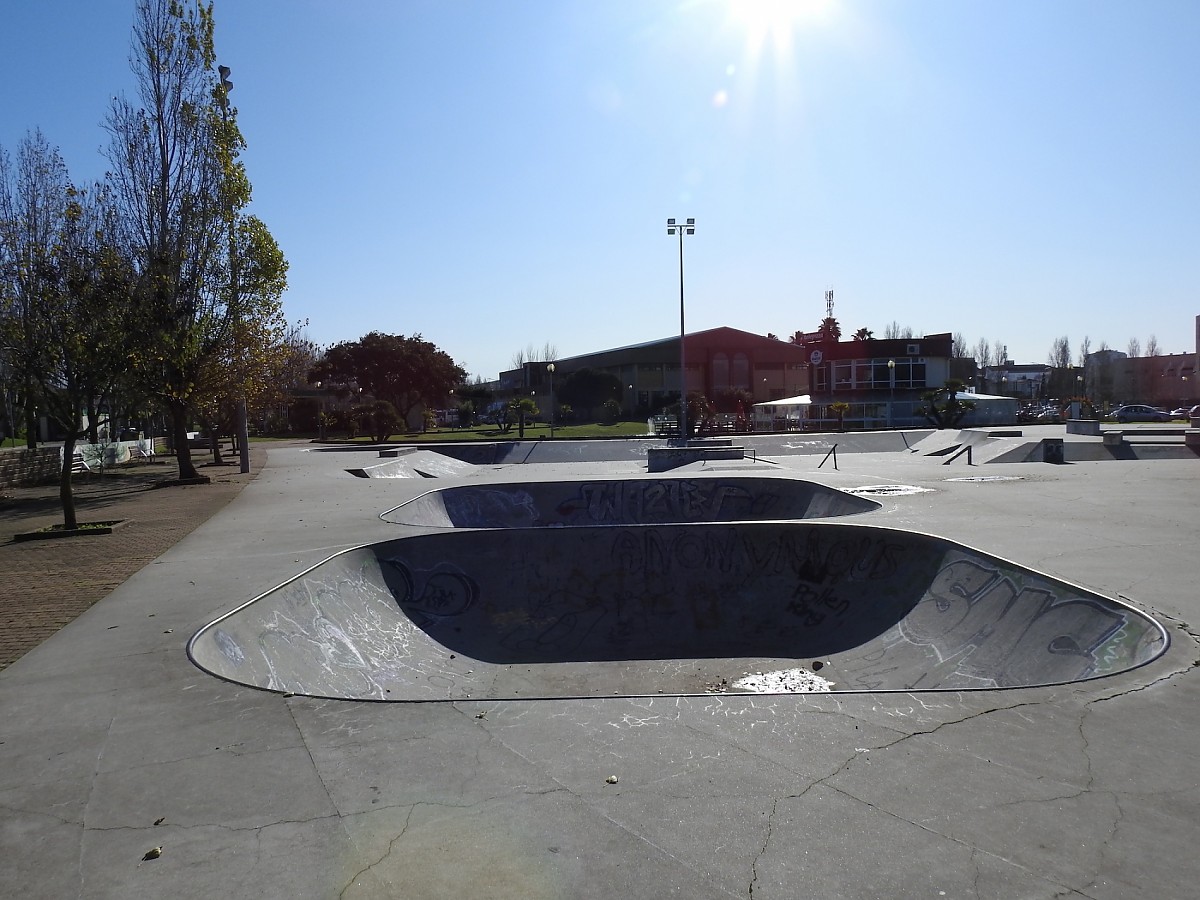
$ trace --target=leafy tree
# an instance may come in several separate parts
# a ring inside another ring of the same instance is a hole
[[[104,125],[111,136],[109,176],[124,222],[139,281],[132,301],[145,351],[133,360],[148,390],[153,391],[170,413],[180,479],[197,478],[185,436],[202,365],[228,341],[232,315],[227,277],[229,221],[249,200],[249,187],[240,168],[232,164],[243,144],[234,119],[220,114],[216,100],[225,96],[215,77],[212,4],[193,0],[137,0],[130,62],[138,85],[138,103],[121,96],[114,99]]]
[[[403,420],[393,405],[386,400],[377,400],[367,408],[366,413],[360,420],[360,425],[371,435],[373,440],[378,443],[386,442],[397,430],[403,426]]]
[[[328,349],[309,375],[310,383],[319,380],[333,384],[352,384],[380,400],[385,400],[392,404],[402,419],[407,420],[411,411],[419,405],[433,406],[441,403],[451,390],[464,381],[466,373],[451,357],[418,334],[411,337],[372,332],[357,341],[340,343]]]
[[[21,324],[14,337],[30,341],[20,348],[29,367],[26,374],[45,413],[56,422],[64,436],[59,482],[64,528],[77,527],[72,481],[75,446],[90,424],[95,430],[98,407],[111,405],[113,384],[120,379],[132,335],[126,319],[132,274],[116,243],[116,222],[102,184],[83,191],[72,185],[61,157],[38,132],[23,140],[19,153],[17,183],[10,184],[6,164],[0,164],[0,211],[9,249],[18,251],[16,295],[21,301],[19,316],[4,319],[5,325]],[[11,218],[13,210],[28,213]],[[0,341],[11,337],[0,333]]]
[[[476,418],[477,412],[488,409],[494,398],[494,393],[482,383],[469,383],[460,385],[454,389],[454,397],[458,400],[456,407],[459,426],[464,428],[469,427]]]
[[[716,412],[723,414],[747,415],[754,405],[754,397],[752,393],[743,389],[729,389],[718,393],[713,399],[713,407]]]
[[[468,400],[464,400],[457,404],[455,408],[458,427],[463,428],[467,428],[471,426],[475,413],[475,406],[473,402]]]
[[[39,130],[34,130],[20,144],[15,169],[7,152],[0,147],[0,345],[5,347],[5,363],[10,372],[9,378],[20,385],[20,396],[24,411],[27,447],[36,448],[37,376],[41,366],[38,355],[40,345],[38,300],[52,271],[52,247],[63,220],[67,179],[63,161]]]
[[[623,392],[622,383],[614,374],[589,368],[583,368],[570,373],[556,389],[556,397],[575,408],[586,410],[587,418],[592,418],[592,411],[609,399],[620,400]]]
[[[697,391],[693,391],[688,393],[687,408],[687,423],[689,433],[682,437],[690,437],[703,431],[712,425],[716,411],[714,406],[705,395]],[[665,413],[678,417],[680,409],[678,400],[664,408]]]
[[[963,391],[964,383],[956,379],[948,379],[943,387],[921,395],[925,405],[918,410],[931,425],[938,429],[956,427],[968,413],[976,407],[973,401],[959,399],[957,395]]]
[[[508,405],[509,409],[516,415],[520,438],[524,438],[525,429],[527,421],[536,417],[541,413],[534,400],[528,397],[512,398]]]
[[[289,343],[289,328],[282,310],[282,295],[286,287],[287,262],[265,225],[255,216],[239,218],[235,226],[232,259],[237,261],[231,269],[231,291],[236,300],[237,315],[231,321],[227,340],[201,362],[194,399],[194,409],[211,434],[214,458],[220,462],[218,435],[233,431],[238,404],[244,400],[250,409],[261,409],[280,398],[280,379],[287,369],[294,346]]]

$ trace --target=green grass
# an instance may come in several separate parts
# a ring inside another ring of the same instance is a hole
[[[503,433],[494,426],[483,426],[476,428],[443,428],[422,433],[397,433],[392,435],[386,443],[435,443],[480,441],[519,440],[519,429],[515,425],[509,432]],[[574,439],[621,438],[646,435],[646,421],[629,421],[607,425],[595,423],[554,427],[554,440]],[[550,427],[543,422],[525,426],[525,440],[550,439]],[[350,440],[341,432],[329,432],[326,437],[326,443],[369,445],[375,443],[368,437],[360,437]],[[290,440],[310,438],[315,440],[315,435],[294,435]]]

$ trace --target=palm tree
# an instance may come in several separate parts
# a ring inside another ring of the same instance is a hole
[[[819,329],[823,341],[838,342],[841,337],[841,329],[839,324],[834,317],[826,317],[822,322]]]
[[[874,336],[872,331],[869,329],[864,327],[859,329],[854,333],[853,338],[854,341],[863,341],[872,340]]]

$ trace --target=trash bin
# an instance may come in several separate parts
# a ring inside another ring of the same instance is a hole
[[[1064,463],[1064,440],[1061,438],[1045,438],[1041,440],[1042,448],[1042,461],[1048,463],[1060,464]]]

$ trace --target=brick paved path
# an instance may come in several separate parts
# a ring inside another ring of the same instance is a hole
[[[232,465],[204,466],[207,456],[194,456],[200,472],[213,480],[208,485],[153,487],[178,475],[173,457],[119,467],[112,473],[79,477],[75,492],[78,521],[127,520],[126,524],[109,534],[14,543],[11,536],[63,521],[57,485],[0,488],[0,669],[5,668],[97,602],[229,503],[264,466],[267,452],[261,444],[251,444],[251,473],[242,476],[235,456]]]

